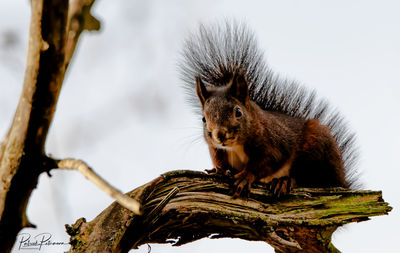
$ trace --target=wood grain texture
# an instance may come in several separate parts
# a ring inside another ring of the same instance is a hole
[[[353,191],[340,188],[322,189],[297,189],[292,193],[284,198],[276,199],[266,190],[266,185],[256,185],[252,190],[248,199],[234,199],[229,195],[230,187],[230,181],[225,178],[207,175],[201,172],[187,171],[174,171],[165,174],[127,194],[141,202],[144,208],[144,216],[135,216],[129,211],[116,203],[112,204],[100,214],[92,222],[86,222],[84,218],[79,219],[73,226],[67,226],[67,230],[71,237],[71,252],[127,252],[131,249],[147,243],[171,243],[176,246],[191,242],[205,237],[214,238],[228,237],[237,238],[253,241],[264,241],[274,247],[277,252],[339,252],[331,243],[331,236],[337,227],[352,222],[357,222],[367,220],[373,216],[386,214],[392,209],[383,201],[381,191]]]

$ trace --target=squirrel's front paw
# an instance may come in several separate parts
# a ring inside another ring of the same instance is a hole
[[[279,197],[285,195],[286,195],[294,188],[295,184],[295,179],[294,179],[290,177],[287,176],[279,178],[274,178],[269,185],[269,189],[273,195]]]
[[[251,187],[252,183],[254,182],[256,178],[254,174],[253,173],[246,170],[243,170],[235,175],[234,176],[235,181],[234,184],[234,192],[233,197],[236,198],[244,195],[244,193],[245,193],[249,194]]]

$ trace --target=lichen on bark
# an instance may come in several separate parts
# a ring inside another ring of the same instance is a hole
[[[95,252],[99,250],[106,252],[126,252],[143,244],[152,243],[171,243],[176,246],[191,242],[205,237],[212,238],[231,237],[254,241],[265,241],[275,248],[276,252],[339,252],[331,243],[331,235],[338,227],[348,223],[366,220],[373,216],[386,214],[392,209],[383,201],[381,191],[356,191],[339,188],[325,189],[295,189],[290,195],[277,199],[266,190],[266,185],[256,184],[250,192],[249,198],[233,198],[229,194],[231,182],[225,178],[217,176],[210,176],[202,172],[186,171],[173,171],[162,175],[150,182],[126,194],[140,201],[144,208],[144,216],[135,216],[129,211],[116,203],[112,204],[92,221],[87,222],[80,220],[74,226],[74,234],[70,233],[72,240],[72,246],[69,252]]]

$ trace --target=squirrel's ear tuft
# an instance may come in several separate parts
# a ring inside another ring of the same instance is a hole
[[[208,91],[200,77],[201,76],[197,76],[196,79],[196,91],[200,101],[203,106],[205,102],[209,97],[210,95],[210,92]]]
[[[241,71],[234,73],[232,80],[228,86],[228,92],[234,97],[244,104],[245,104],[249,101],[248,82],[246,76],[246,74]]]

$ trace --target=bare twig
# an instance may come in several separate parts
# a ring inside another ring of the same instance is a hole
[[[139,202],[134,199],[127,196],[123,194],[118,190],[112,186],[103,179],[98,175],[84,162],[80,160],[74,159],[66,159],[62,160],[56,161],[58,168],[65,169],[75,170],[81,173],[83,176],[96,185],[102,190],[117,201],[121,205],[126,208],[138,215],[142,214],[141,206]]]
[[[68,66],[69,64],[81,33],[85,30],[92,31],[100,29],[100,21],[93,17],[91,13],[91,8],[95,1],[96,0],[70,0],[68,12],[68,29],[66,49],[65,65]]]

